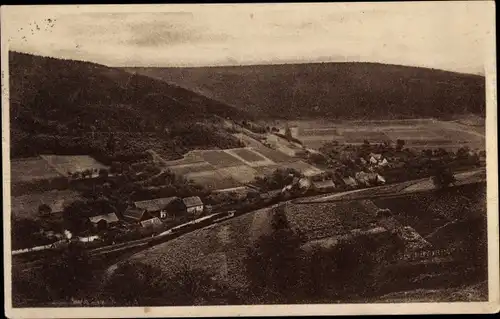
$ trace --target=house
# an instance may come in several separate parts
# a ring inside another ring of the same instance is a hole
[[[122,215],[123,215],[124,219],[130,222],[139,223],[144,220],[151,218],[151,214],[148,213],[147,210],[139,208],[134,207],[130,207],[125,210]]]
[[[380,161],[383,159],[383,155],[381,154],[375,153],[371,153],[369,154],[370,158],[374,158],[375,160]]]
[[[162,224],[161,220],[157,217],[152,217],[154,218],[147,219],[140,222],[141,226],[145,228],[150,227],[161,226]]]
[[[389,163],[387,159],[385,158],[383,158],[382,161],[379,162],[378,165],[384,167],[389,165]]]
[[[379,174],[377,174],[376,179],[377,183],[380,184],[385,184],[386,182],[385,178]]]
[[[357,173],[356,174],[356,181],[357,179],[360,184],[367,186],[371,186],[376,185],[385,184],[385,179],[379,174],[372,172],[367,173],[363,172],[359,172]]]
[[[327,180],[323,181],[313,182],[313,186],[314,188],[315,189],[322,192],[326,192],[331,191],[335,189],[335,183],[331,180]]]
[[[281,195],[282,191],[281,189],[276,189],[278,190],[271,190],[267,192],[261,193],[260,196],[261,199],[271,199],[277,197]]]
[[[175,217],[185,212],[185,207],[183,202],[179,197],[173,196],[174,197],[160,198],[150,200],[138,201],[134,203],[134,207],[140,209],[145,210],[149,215],[158,217],[162,219],[175,219]]]
[[[306,190],[308,190],[311,186],[312,185],[311,181],[307,178],[300,178],[298,181],[297,186],[298,184],[299,189]]]
[[[89,218],[90,223],[95,227],[99,229],[106,229],[112,224],[118,223],[120,221],[115,213],[110,213],[108,214],[94,216]]]
[[[351,188],[356,188],[358,184],[356,180],[350,176],[346,177],[343,177],[342,180],[346,186],[350,187]]]
[[[194,215],[195,217],[199,215],[203,212],[204,205],[199,196],[192,196],[191,197],[187,197],[182,199],[182,201],[184,204],[186,208],[186,212],[190,215]]]

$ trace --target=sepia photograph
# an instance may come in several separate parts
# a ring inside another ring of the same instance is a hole
[[[7,318],[43,318],[187,316],[436,313],[490,313],[499,311],[497,120],[494,2],[487,1],[328,3],[2,6],[2,124],[4,267]]]

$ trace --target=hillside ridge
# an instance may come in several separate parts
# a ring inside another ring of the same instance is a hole
[[[324,117],[331,119],[358,119],[377,118],[382,119],[432,117],[444,119],[450,116],[450,108],[456,114],[476,114],[485,116],[485,87],[483,76],[435,69],[368,62],[322,62],[316,63],[197,67],[177,67],[123,68],[129,72],[138,73],[181,86],[208,97],[249,112],[260,118],[298,119]]]

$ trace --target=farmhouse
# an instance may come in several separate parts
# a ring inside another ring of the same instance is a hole
[[[356,180],[350,176],[346,177],[343,177],[342,179],[345,185],[351,188],[355,188],[358,184]]]
[[[326,181],[321,181],[313,182],[313,186],[315,190],[317,190],[321,192],[326,192],[331,191],[335,189],[335,183],[331,180],[324,180]]]
[[[182,201],[184,204],[186,208],[186,212],[190,215],[192,215],[197,216],[203,212],[203,207],[204,207],[203,203],[200,198],[201,197],[196,196],[192,196],[192,197],[183,198]]]
[[[144,209],[133,207],[129,207],[123,214],[124,219],[130,222],[136,223],[140,223],[140,222],[145,220],[151,218],[151,215]]]
[[[162,224],[161,220],[157,217],[154,217],[140,222],[141,226],[146,228],[147,227],[153,227],[162,225]]]
[[[114,224],[119,222],[119,220],[115,213],[109,213],[109,214],[93,216],[94,217],[89,217],[90,222],[94,225],[93,226],[99,229],[107,229],[109,225]]]
[[[173,196],[175,197],[159,198],[150,200],[138,201],[134,203],[134,207],[140,209],[147,211],[151,216],[158,217],[162,219],[167,219],[171,220],[185,211],[185,207],[184,204],[179,197]]]

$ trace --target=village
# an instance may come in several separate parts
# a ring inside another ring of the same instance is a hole
[[[292,134],[287,124],[280,128],[264,128],[249,122],[227,124],[227,128],[246,141],[244,148],[225,151],[202,151],[201,155],[212,154],[227,156],[232,154],[246,164],[247,168],[256,170],[259,163],[264,163],[266,169],[234,183],[215,183],[202,185],[208,179],[196,180],[196,168],[205,165],[221,165],[217,162],[185,162],[189,155],[180,161],[165,161],[154,151],[148,152],[149,157],[145,160],[133,163],[113,163],[107,166],[87,155],[45,155],[35,158],[12,161],[13,185],[13,213],[14,255],[34,250],[49,249],[69,241],[80,241],[93,248],[154,236],[193,221],[230,212],[243,212],[293,198],[333,193],[377,186],[432,176],[437,163],[444,165],[456,172],[484,166],[485,154],[465,147],[459,149],[456,153],[442,149],[426,150],[419,152],[404,147],[404,141],[399,140],[395,143],[370,143],[367,139],[362,143],[326,143],[319,151],[302,146]],[[27,208],[26,201],[31,201],[31,218],[16,219],[19,211]],[[240,174],[242,166],[231,164],[232,174]],[[252,152],[261,156],[256,162],[247,156]],[[16,226],[25,234],[18,240],[16,236]],[[217,173],[228,167],[221,167],[212,178],[217,179]],[[184,169],[184,176],[179,176],[179,168]],[[54,194],[48,197],[35,194]],[[264,139],[261,132],[268,132]],[[32,236],[26,236],[26,228]],[[16,204],[16,199],[20,200],[21,204]]]

